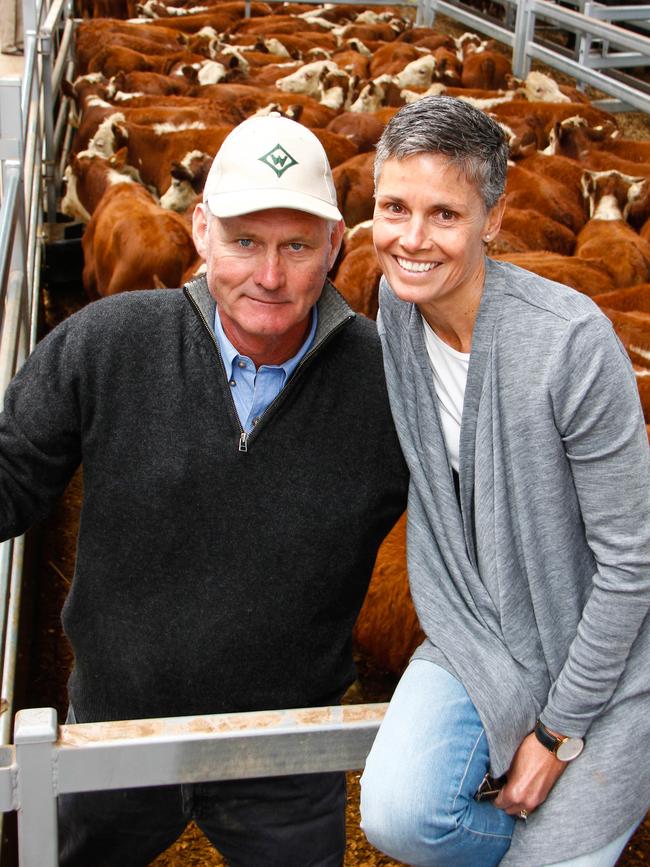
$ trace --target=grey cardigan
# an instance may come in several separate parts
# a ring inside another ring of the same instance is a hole
[[[427,639],[415,654],[442,664],[463,682],[485,726],[494,775],[504,774],[518,745],[539,717],[552,729],[587,739],[583,755],[569,766],[546,801],[525,824],[519,822],[503,864],[536,867],[603,847],[644,815],[650,804],[650,469],[648,443],[633,372],[608,320],[588,297],[508,264],[486,260],[485,288],[474,332],[460,436],[460,510],[440,425],[420,314],[414,305],[399,301],[383,279],[380,294],[380,327],[393,414],[411,476],[408,512],[408,564],[413,600]]]

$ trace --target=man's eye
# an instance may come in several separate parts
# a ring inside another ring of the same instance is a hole
[[[302,251],[305,247],[304,243],[298,242],[292,242],[288,245],[292,251],[298,252]]]
[[[451,221],[454,217],[454,213],[446,209],[442,209],[439,213],[440,218],[444,221]]]
[[[253,241],[250,239],[242,238],[244,239],[238,239],[238,243],[241,247],[246,248],[252,247]]]
[[[396,203],[389,203],[387,206],[387,210],[392,213],[399,214],[403,212],[402,206]]]

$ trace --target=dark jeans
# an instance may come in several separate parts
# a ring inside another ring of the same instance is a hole
[[[192,818],[232,867],[342,867],[345,847],[345,775],[341,773],[322,773],[249,780],[85,793],[59,796],[60,865],[69,867],[143,867],[173,843]]]

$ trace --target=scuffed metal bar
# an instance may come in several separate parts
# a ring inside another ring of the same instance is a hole
[[[296,773],[346,770],[362,767],[386,708],[385,704],[334,707],[90,724],[60,727],[56,746],[57,794],[85,791],[213,780],[240,779]]]

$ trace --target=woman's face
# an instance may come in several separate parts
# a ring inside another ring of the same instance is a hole
[[[373,225],[374,242],[381,267],[393,290],[400,299],[415,303],[423,310],[449,307],[449,302],[460,305],[481,294],[484,277],[484,242],[498,232],[504,207],[503,198],[490,212],[486,212],[484,203],[475,185],[442,154],[421,153],[401,160],[391,158],[384,163],[377,186]]]

